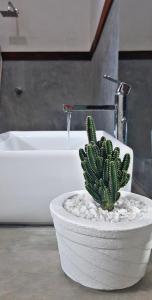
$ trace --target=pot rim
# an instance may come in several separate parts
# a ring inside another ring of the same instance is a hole
[[[57,217],[58,221],[62,222],[66,225],[70,225],[70,224],[75,226],[75,230],[78,227],[83,229],[92,230],[96,232],[106,232],[104,233],[121,232],[132,231],[144,228],[150,227],[150,230],[152,230],[152,201],[151,199],[141,195],[137,194],[131,192],[121,191],[121,193],[123,196],[132,194],[131,195],[137,199],[138,197],[141,202],[141,199],[144,203],[145,202],[148,207],[148,211],[144,216],[137,219],[125,222],[120,222],[116,223],[96,221],[89,220],[81,217],[78,217],[66,211],[63,205],[64,202],[68,197],[78,193],[83,193],[87,191],[85,190],[76,190],[78,191],[74,191],[62,194],[51,201],[50,206],[50,210],[53,217],[53,218]]]

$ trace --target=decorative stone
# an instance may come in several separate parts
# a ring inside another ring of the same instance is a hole
[[[118,222],[134,220],[135,218],[140,217],[147,211],[147,208],[144,202],[140,201],[138,201],[130,195],[122,196],[120,198],[115,204],[115,207],[113,211],[110,211],[104,210],[100,207],[98,203],[94,201],[87,191],[83,191],[85,192],[80,194],[74,195],[74,196],[67,199],[64,203],[64,208],[69,212],[76,216],[81,217],[88,219],[101,220],[101,219],[106,221],[113,222]]]

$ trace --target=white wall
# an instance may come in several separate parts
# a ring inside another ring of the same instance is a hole
[[[20,10],[20,15],[18,19],[14,18],[3,18],[0,14],[0,44],[3,51],[89,51],[91,42],[90,39],[90,32],[91,28],[90,21],[90,1],[94,2],[95,0],[12,0],[13,4]],[[7,0],[0,0],[0,10],[3,10],[7,8]]]
[[[3,51],[89,51],[94,38],[105,0],[12,0],[13,4],[19,9],[20,13],[19,18],[3,18],[0,14],[0,44]],[[7,0],[0,0],[0,10],[7,10]]]
[[[152,0],[120,0],[120,50],[125,50],[123,51],[132,50],[152,50]]]

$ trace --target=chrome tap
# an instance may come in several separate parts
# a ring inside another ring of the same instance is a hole
[[[114,123],[114,136],[125,144],[127,141],[127,129],[126,108],[126,96],[129,95],[129,94],[131,90],[131,86],[124,82],[119,81],[109,76],[105,75],[104,74],[104,78],[109,80],[117,84],[117,87],[115,95],[115,101],[114,105],[79,105],[63,104],[63,111],[70,114],[74,111],[100,111],[98,110],[105,111],[113,111],[115,112]]]
[[[84,104],[80,105],[75,105],[67,104],[63,104],[63,111],[67,113],[67,126],[68,136],[69,136],[71,120],[71,115],[73,111],[100,111],[98,110],[107,111],[115,111],[115,105],[82,105]]]
[[[77,105],[63,104],[63,111],[65,112],[80,111],[88,111],[93,110],[91,111],[106,110],[115,110],[115,105]]]
[[[104,78],[112,82],[117,84],[117,86],[115,94],[115,111],[114,130],[114,134],[116,138],[125,144],[127,144],[127,97],[130,93],[131,89],[131,86],[124,82],[122,82],[111,77],[107,75],[104,75]]]

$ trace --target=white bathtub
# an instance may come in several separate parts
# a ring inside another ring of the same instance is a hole
[[[87,140],[86,132],[80,131],[71,132],[70,141],[70,145],[68,145],[67,132],[61,131],[46,132],[42,131],[38,132],[14,132],[16,131],[0,134],[0,223],[13,223],[30,224],[34,223],[41,224],[45,224],[50,223],[49,203],[53,198],[62,193],[74,190],[83,189],[84,187],[84,183],[78,152],[78,148],[83,147]],[[97,133],[99,137],[103,135],[113,139],[113,143],[121,148],[122,155],[126,152],[131,153],[131,163],[129,172],[132,174],[133,158],[132,150],[115,139],[105,132],[102,131]],[[132,178],[125,189],[125,190],[130,191]]]

